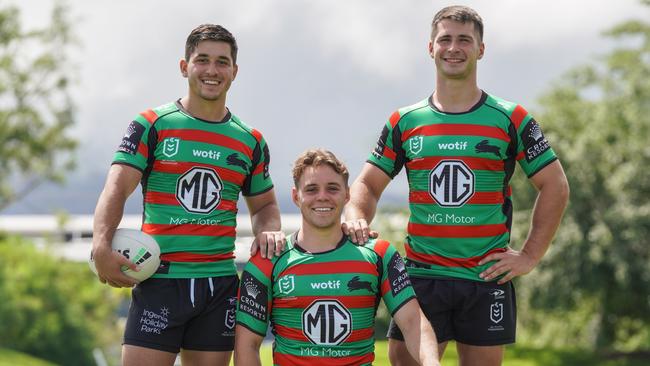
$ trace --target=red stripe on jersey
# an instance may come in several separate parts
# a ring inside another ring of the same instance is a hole
[[[402,143],[414,135],[427,136],[451,135],[472,136],[487,137],[499,139],[508,142],[510,141],[510,137],[508,136],[507,132],[500,128],[473,124],[435,124],[431,125],[425,125],[406,130],[402,133]]]
[[[528,113],[522,106],[518,105],[517,105],[513,111],[513,112],[510,118],[516,129],[518,130],[523,120],[526,116]]]
[[[278,365],[307,366],[321,365],[336,366],[345,366],[352,365],[371,364],[374,360],[374,353],[365,354],[365,355],[341,357],[330,357],[308,356],[299,356],[275,352],[273,354],[273,363]]]
[[[264,169],[265,165],[265,164],[261,163],[263,164],[259,164],[254,170],[252,174],[252,175],[256,175],[262,173]]]
[[[469,204],[500,204],[504,202],[503,192],[475,192],[473,196],[466,202]],[[431,204],[436,202],[432,197],[427,191],[411,191],[409,194],[409,202],[415,204]]]
[[[160,255],[160,259],[171,262],[216,262],[225,260],[234,259],[235,257],[234,253],[212,254],[203,254],[184,252],[175,252],[173,253],[168,253]]]
[[[209,168],[217,172],[218,176],[222,179],[240,186],[243,184],[245,177],[243,174],[236,172],[232,170],[212,165],[193,162],[178,162],[160,161],[158,160],[154,162],[153,169],[156,172],[175,174],[183,174],[195,167]]]
[[[178,205],[179,203],[175,195],[175,194],[151,191],[148,191],[145,195],[144,199],[145,203],[154,204],[174,205]],[[233,211],[233,212],[237,210],[237,202],[230,200],[222,200],[216,208],[217,209],[227,211]]]
[[[504,171],[504,162],[501,160],[494,160],[485,158],[465,157],[453,157],[449,156],[443,157],[436,157],[426,157],[411,161],[406,164],[408,169],[423,170],[429,170],[435,168],[437,164],[444,160],[459,160],[464,162],[470,169],[475,170]]]
[[[252,135],[254,136],[258,143],[261,142],[262,138],[262,133],[257,130],[253,128],[251,132]]]
[[[505,252],[506,248],[499,248],[489,251],[481,256],[465,258],[456,258],[446,257],[430,254],[418,253],[413,251],[408,243],[405,243],[405,249],[407,258],[420,262],[447,267],[458,267],[471,268],[476,267],[481,259],[491,254],[496,253]]]
[[[433,225],[409,223],[408,226],[408,232],[410,235],[443,238],[463,238],[486,237],[502,235],[508,231],[505,224],[473,225]]]
[[[343,296],[327,297],[320,295],[322,296],[293,296],[285,298],[273,298],[273,306],[277,308],[306,308],[317,300],[322,300],[335,299],[348,308],[374,308],[376,297],[371,295],[363,296]]]
[[[270,279],[272,276],[273,267],[273,263],[270,259],[264,258],[261,257],[261,251],[257,250],[259,251],[254,255],[256,256],[251,257],[250,260],[266,277]]]
[[[400,118],[400,116],[399,111],[395,111],[389,118],[389,122],[392,128],[395,128],[396,124],[399,122]]]
[[[519,161],[525,158],[523,157],[525,156],[523,151],[519,153],[516,156],[516,160]]]
[[[158,142],[162,141],[166,138],[171,137],[177,137],[182,140],[206,143],[216,145],[216,147],[224,147],[241,152],[250,158],[252,158],[252,149],[241,141],[221,134],[201,130],[185,129],[166,129],[159,131]],[[227,157],[223,156],[220,158],[224,159]]]
[[[377,240],[374,247],[374,251],[381,257],[383,258],[387,250],[389,245],[390,245],[388,241],[384,240]]]
[[[283,326],[275,324],[274,327],[278,335],[284,338],[290,339],[303,342],[310,342],[308,338],[303,333],[302,329],[297,329]],[[353,330],[349,336],[345,340],[345,342],[354,342],[359,341],[366,340],[373,336],[374,332],[374,328],[364,328],[366,329]]]
[[[185,224],[179,225],[153,224],[143,224],[142,231],[151,235],[189,235],[194,236],[235,237],[236,233],[234,226],[208,225]]]
[[[374,275],[378,275],[377,269],[375,264],[363,261],[339,261],[335,262],[313,263],[297,264],[286,269],[277,276],[279,278],[285,275],[293,274],[298,275],[313,275],[337,273],[337,274],[344,273],[362,273]]]
[[[381,294],[382,296],[390,291],[389,283],[388,278],[382,282],[381,287]]]
[[[392,160],[395,160],[396,158],[396,154],[393,150],[386,146],[384,146],[383,155],[388,158]]]
[[[157,120],[158,116],[153,110],[149,109],[145,111],[141,113],[140,113],[150,124]]]
[[[140,142],[138,146],[138,151],[136,151],[146,159],[148,158],[148,148],[144,143]]]

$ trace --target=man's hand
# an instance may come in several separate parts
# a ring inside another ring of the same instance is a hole
[[[491,261],[497,261],[495,263],[480,274],[480,278],[486,281],[489,281],[505,273],[506,275],[498,281],[498,284],[503,284],[511,280],[515,277],[527,274],[533,270],[537,263],[537,261],[523,251],[518,251],[508,248],[507,252],[495,253],[491,254],[482,259],[478,264],[482,265]]]
[[[114,251],[106,246],[99,246],[93,250],[93,258],[97,272],[98,277],[101,282],[117,288],[126,287],[132,287],[140,282],[124,274],[121,269],[122,265],[128,267],[132,270],[137,272],[139,269],[136,265],[120,253]]]
[[[348,235],[353,243],[360,245],[362,245],[368,242],[369,238],[378,238],[379,233],[370,229],[368,224],[365,219],[357,219],[353,220],[349,220],[342,223],[341,228],[344,235]]]
[[[257,235],[252,244],[250,252],[251,257],[255,255],[259,248],[262,258],[270,259],[281,254],[283,252],[286,245],[286,241],[285,234],[281,231],[264,231]]]

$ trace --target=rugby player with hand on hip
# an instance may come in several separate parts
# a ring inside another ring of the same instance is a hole
[[[474,10],[463,6],[449,6],[434,15],[428,51],[436,66],[436,86],[432,95],[414,105],[402,108],[392,114],[382,131],[376,147],[351,188],[351,200],[346,208],[343,229],[358,244],[377,234],[369,228],[382,192],[404,166],[408,174],[410,215],[405,246],[407,267],[421,307],[434,328],[439,344],[439,355],[443,354],[448,341],[455,339],[461,365],[497,366],[502,362],[505,344],[515,342],[516,313],[514,288],[511,280],[532,271],[547,250],[561,220],[569,195],[568,183],[561,165],[535,119],[521,106],[487,93],[477,86],[477,66],[485,51],[482,19]],[[528,236],[519,251],[509,248],[512,213],[511,193],[509,183],[517,162],[538,192]],[[392,323],[389,332],[389,353],[392,365],[410,365],[415,364],[404,343],[405,327]]]

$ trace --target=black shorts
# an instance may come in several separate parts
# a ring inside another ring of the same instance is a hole
[[[420,305],[424,313],[432,325],[439,343],[454,340],[464,344],[480,346],[486,346],[510,344],[515,342],[516,325],[516,300],[514,287],[511,282],[499,285],[495,282],[484,282],[456,279],[425,278],[411,277],[411,282],[414,287]],[[391,321],[387,337],[404,341],[403,335],[395,323]]]
[[[234,347],[236,297],[239,280],[237,276],[188,279],[164,279],[152,278],[138,284],[132,291],[132,298],[124,335],[124,344],[138,346],[176,353],[183,349],[201,351],[232,351]]]

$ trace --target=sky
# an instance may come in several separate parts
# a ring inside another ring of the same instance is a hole
[[[352,179],[357,176],[389,115],[398,108],[413,104],[429,96],[434,89],[435,67],[427,52],[431,18],[442,7],[454,4],[468,5],[481,13],[485,26],[485,55],[478,65],[478,85],[487,92],[521,104],[533,113],[541,107],[536,100],[570,69],[589,62],[613,49],[616,45],[602,36],[603,31],[624,20],[647,17],[650,11],[636,0],[574,0],[570,1],[504,0],[476,0],[463,2],[407,0],[396,1],[376,0],[240,0],[236,1],[198,0],[172,1],[148,0],[68,0],[73,27],[80,45],[72,51],[70,61],[77,73],[72,92],[76,105],[76,123],[70,134],[79,140],[76,171],[69,173],[65,185],[45,184],[30,195],[9,207],[3,214],[48,214],[63,211],[73,214],[89,214],[93,212],[115,150],[129,123],[139,112],[181,98],[187,91],[187,82],[180,74],[178,64],[183,55],[185,39],[194,26],[204,23],[222,24],[237,37],[239,73],[228,94],[227,107],[244,121],[262,132],[271,150],[271,173],[282,212],[296,212],[290,200],[291,166],[296,157],[307,148],[319,147],[331,150],[348,165]],[[15,0],[27,29],[48,22],[52,0]],[[380,204],[407,205],[407,188],[403,172],[386,190]],[[138,214],[141,210],[141,195],[137,192],[127,202],[126,213]]]

